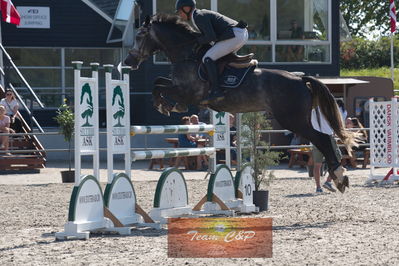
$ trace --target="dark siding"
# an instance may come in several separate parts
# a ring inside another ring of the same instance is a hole
[[[6,23],[2,23],[3,39],[4,46],[45,47],[97,47],[120,46],[120,44],[107,45],[106,40],[111,24],[89,7],[80,0],[17,0],[13,0],[14,6],[46,6],[50,7],[50,29],[21,29],[17,28],[13,25]]]

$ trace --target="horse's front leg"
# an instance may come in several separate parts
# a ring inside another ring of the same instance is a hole
[[[172,111],[173,107],[162,95],[162,91],[168,87],[160,86],[155,86],[152,92],[153,98],[153,105],[156,110],[161,113],[167,116],[170,116],[170,112]]]
[[[153,96],[153,104],[154,108],[158,110],[161,113],[165,115],[170,116],[170,112],[176,112],[180,113],[187,112],[189,107],[185,104],[183,104],[178,102],[173,105],[165,98],[166,95],[172,91],[174,91],[178,88],[175,86],[170,87],[160,86],[156,86],[153,90],[152,94]]]

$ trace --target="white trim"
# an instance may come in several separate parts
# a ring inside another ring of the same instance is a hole
[[[156,0],[152,0],[153,4],[152,7],[153,5],[153,9],[152,13],[153,15],[156,14],[156,10],[157,2]]]
[[[119,9],[122,3],[122,0],[120,0],[117,7],[114,19],[112,20],[112,24],[108,34],[107,36],[106,43],[111,43],[122,42],[124,41],[129,30],[134,30],[132,29],[133,25],[135,8],[136,2],[134,1],[129,17],[126,23],[125,22],[121,23],[123,22],[118,23],[117,18],[117,14],[118,16]],[[115,25],[121,25],[125,26],[125,27],[122,33],[122,37],[118,39],[111,39],[111,35],[112,35],[114,29],[116,28]]]
[[[210,2],[211,6],[211,10],[213,11],[217,11],[218,9],[218,0],[211,0]]]
[[[276,1],[272,0],[270,0],[269,4],[271,5],[269,6],[270,12],[270,40],[272,43],[272,54],[271,63],[275,63],[276,61],[276,52],[277,32],[277,6]]]
[[[110,23],[114,22],[113,21],[113,19],[106,14],[106,13],[101,10],[96,6],[92,3],[91,4],[90,0],[80,0],[91,8],[101,16]]]

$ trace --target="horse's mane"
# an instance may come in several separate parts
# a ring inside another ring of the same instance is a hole
[[[157,24],[167,24],[175,26],[175,28],[181,31],[182,32],[187,33],[191,35],[195,33],[195,32],[191,26],[186,22],[176,15],[167,14],[163,13],[158,13],[151,18],[152,23]]]

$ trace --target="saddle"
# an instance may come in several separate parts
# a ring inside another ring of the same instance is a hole
[[[222,88],[235,88],[241,85],[247,74],[252,72],[257,67],[258,63],[257,59],[253,59],[254,55],[253,53],[241,56],[234,53],[231,53],[223,57],[218,60],[217,63],[219,74],[219,86]],[[199,78],[204,81],[207,81],[207,73],[202,63],[199,67],[198,72]]]

